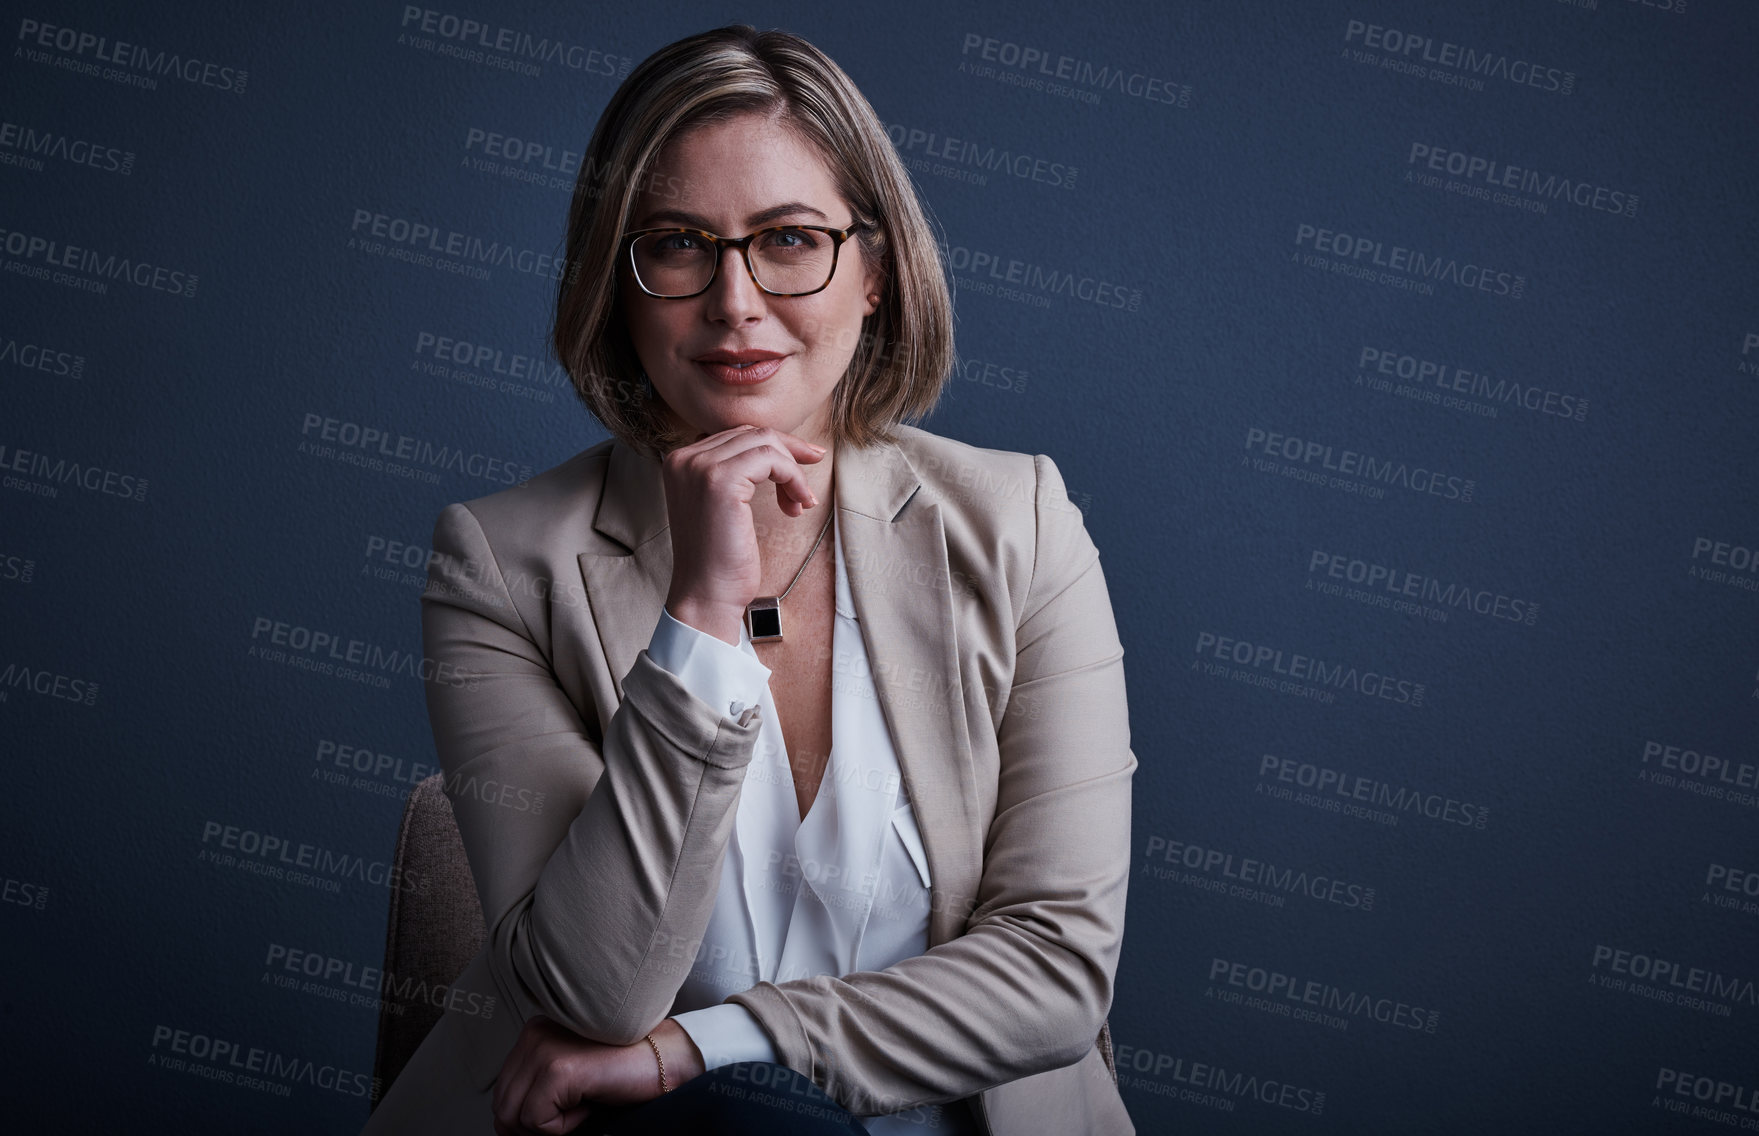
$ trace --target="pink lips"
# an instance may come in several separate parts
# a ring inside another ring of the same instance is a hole
[[[774,352],[758,350],[739,351],[715,351],[694,360],[699,367],[719,381],[732,385],[749,385],[762,382],[774,375],[785,357]]]

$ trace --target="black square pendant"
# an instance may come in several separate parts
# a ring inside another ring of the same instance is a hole
[[[771,596],[754,599],[746,608],[746,625],[750,639],[754,642],[781,640],[782,636],[781,618],[778,597]]]

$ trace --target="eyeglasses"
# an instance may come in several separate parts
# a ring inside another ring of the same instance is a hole
[[[763,293],[780,296],[805,296],[824,290],[833,277],[841,244],[855,233],[871,227],[864,223],[855,223],[843,230],[813,225],[785,225],[762,229],[740,238],[726,238],[695,228],[655,228],[623,234],[637,284],[650,296],[673,299],[690,298],[706,291],[717,275],[724,249],[739,249],[743,254],[749,277]]]

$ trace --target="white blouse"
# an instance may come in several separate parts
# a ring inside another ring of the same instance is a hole
[[[851,600],[839,529],[833,522],[836,576],[832,690],[832,749],[814,802],[802,821],[778,713],[769,690],[770,669],[760,662],[743,625],[739,647],[678,621],[664,608],[648,649],[651,660],[676,675],[698,698],[736,718],[754,704],[761,708],[761,725],[725,854],[716,903],[698,953],[673,1005],[672,1015],[698,1045],[709,1069],[740,1061],[777,1061],[772,1041],[747,1008],[721,1000],[758,982],[882,969],[926,951],[931,879],[924,848],[873,679],[863,636]],[[977,1136],[978,1126],[963,1105],[927,1105],[884,1116],[859,1118],[873,1136],[920,1136],[923,1131]]]

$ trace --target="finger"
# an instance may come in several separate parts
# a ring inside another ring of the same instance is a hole
[[[523,1027],[512,1048],[505,1059],[494,1084],[493,1110],[498,1117],[510,1118],[516,1114],[517,1104],[522,1097],[525,1083],[529,1080],[527,1055],[535,1043],[533,1028],[528,1021]]]
[[[807,506],[793,497],[785,486],[779,484],[775,487],[778,506],[786,515],[796,518],[804,514]]]
[[[828,452],[825,448],[791,433],[770,427],[760,427],[749,424],[741,424],[714,435],[703,435],[698,441],[680,449],[687,449],[694,453],[704,453],[725,449],[731,444],[731,452],[736,452],[757,439],[774,444],[796,461],[817,462]]]
[[[558,1099],[559,1094],[567,1092],[563,1079],[557,1076],[553,1070],[546,1069],[544,1074],[535,1079],[527,1093],[519,1118],[524,1130],[536,1133],[562,1133],[569,1130],[558,1123],[562,1115],[562,1104]]]
[[[790,497],[802,507],[791,512],[795,517],[818,502],[787,441],[791,438],[794,448],[805,448],[811,445],[791,434],[764,428],[748,433],[726,436],[717,444],[701,452],[701,460],[714,466],[727,468],[746,478],[753,487],[765,480],[775,481],[779,487],[778,502],[786,511]],[[822,454],[808,450],[809,460],[817,461]]]
[[[492,1087],[491,1110],[497,1121],[497,1132],[499,1135],[499,1124],[501,1120],[507,1113],[508,1085],[511,1068],[505,1061]]]
[[[585,1041],[565,1028],[557,1025],[549,1044],[539,1047],[532,1063],[534,1076],[526,1091],[521,1121],[530,1131],[560,1135],[571,1131],[583,1116],[591,1078],[592,1062],[580,1055],[605,1049]]]
[[[691,441],[678,444],[661,454],[662,462],[685,461],[718,444],[732,433],[754,428],[743,424],[732,428],[712,434],[698,432]]]
[[[715,446],[735,435],[758,429],[753,424],[742,423],[714,433],[698,433],[692,441],[675,447],[670,453],[694,454]]]
[[[519,1098],[503,1098],[498,1091],[492,1111],[496,1136],[517,1136],[520,1131],[518,1126]]]
[[[775,430],[774,432],[796,451],[804,454],[822,456],[826,451],[825,447],[799,436],[785,431]]]
[[[793,434],[783,431],[773,431],[784,443],[795,458],[800,461],[817,462],[828,452],[824,447]]]
[[[503,1125],[507,1133],[528,1136],[528,1128],[522,1122],[522,1113],[536,1077],[536,1071],[531,1060],[524,1060],[510,1068],[504,1068],[502,1077],[497,1079],[497,1096],[494,1110],[498,1135]]]

